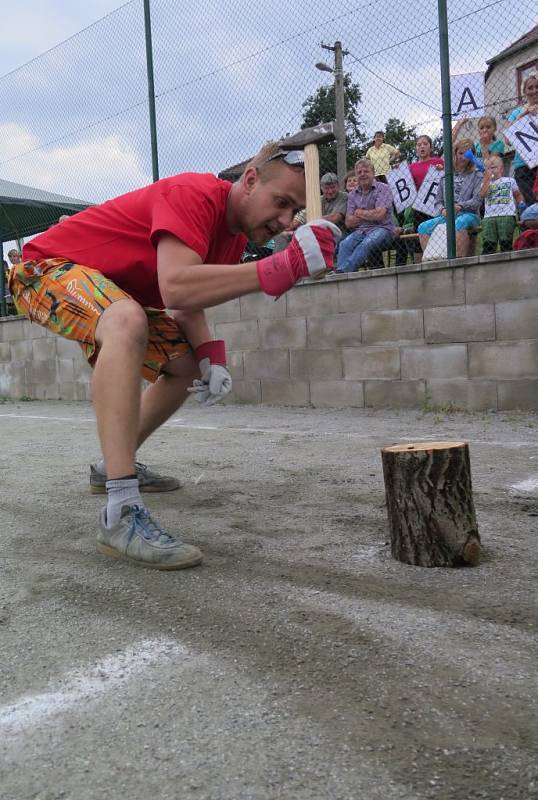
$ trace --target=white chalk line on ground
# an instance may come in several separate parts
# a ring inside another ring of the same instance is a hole
[[[512,485],[511,484],[509,488],[515,492],[531,493],[538,491],[538,475],[534,475],[518,483]]]
[[[336,593],[296,587],[292,584],[284,582],[279,586],[270,585],[269,591],[275,592],[287,600],[291,607],[303,606],[324,614],[333,613],[350,621],[360,630],[369,630],[373,635],[392,640],[404,661],[410,653],[414,659],[419,655],[427,663],[447,663],[460,671],[481,676],[487,680],[518,686],[538,697],[538,677],[535,666],[538,653],[538,643],[535,635],[505,625],[478,619],[466,618],[464,614],[443,610],[439,611],[416,607],[410,607],[384,600],[376,601],[350,598]]]
[[[79,705],[94,701],[104,695],[125,685],[158,662],[164,660],[169,661],[189,658],[190,654],[186,648],[171,640],[144,640],[116,654],[107,657],[86,669],[76,669],[66,674],[58,686],[40,694],[24,696],[12,704],[0,706],[0,731],[14,733],[38,726],[48,719],[69,711]]]
[[[163,424],[163,428],[182,428],[188,430],[199,430],[244,433],[253,433],[269,435],[285,435],[303,437],[339,437],[361,439],[377,439],[381,438],[379,433],[358,433],[354,431],[321,431],[268,428],[263,428],[228,426],[215,426],[192,424],[173,419]],[[95,423],[95,418],[73,417],[59,417],[53,416],[6,413],[0,414],[0,418],[25,419],[39,421],[68,422],[78,423],[82,422]],[[537,444],[533,442],[509,441],[474,439],[467,439],[463,437],[465,441],[474,444],[515,449],[524,448],[536,448]],[[422,441],[439,441],[439,435],[431,436],[396,437],[386,436],[387,441],[393,442]]]

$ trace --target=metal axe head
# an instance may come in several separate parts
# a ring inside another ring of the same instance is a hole
[[[335,122],[322,123],[312,127],[302,129],[297,133],[291,136],[288,136],[279,141],[279,145],[282,149],[291,150],[302,148],[310,144],[320,145],[333,140],[336,138],[334,131]]]

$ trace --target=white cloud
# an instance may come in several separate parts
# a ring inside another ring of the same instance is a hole
[[[27,129],[14,123],[0,124],[0,174],[5,179],[89,201],[100,201],[151,182],[151,176],[146,172],[134,147],[118,134],[112,134],[79,142],[70,146],[62,145],[38,149],[39,143],[35,136]]]

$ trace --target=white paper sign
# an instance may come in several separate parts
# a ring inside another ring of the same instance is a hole
[[[509,128],[504,131],[504,134],[514,147],[519,154],[531,169],[538,165],[538,115],[528,115],[528,114],[515,121]]]
[[[392,170],[387,175],[387,181],[391,189],[394,203],[397,213],[399,213],[413,204],[417,194],[415,184],[408,166],[407,162],[402,162],[399,166]]]
[[[451,75],[450,80],[451,102],[451,112],[453,119],[459,119],[467,117],[481,117],[484,113],[485,97],[485,85],[484,74],[483,72],[458,75]]]
[[[422,183],[417,193],[417,196],[412,207],[416,210],[421,212],[431,217],[436,216],[435,207],[435,200],[439,184],[444,176],[444,170],[439,170],[434,166],[430,166]]]

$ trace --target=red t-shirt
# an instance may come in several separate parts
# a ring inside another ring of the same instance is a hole
[[[410,171],[415,183],[416,188],[419,189],[423,181],[430,166],[439,166],[443,167],[444,163],[442,157],[433,157],[425,161],[419,161],[411,163],[409,166]]]
[[[33,239],[24,246],[23,255],[24,259],[63,258],[98,270],[143,305],[160,308],[164,306],[158,286],[156,249],[159,238],[163,233],[172,234],[197,253],[204,263],[221,264],[238,263],[248,238],[242,234],[232,234],[226,226],[226,207],[231,184],[210,174],[185,173],[160,180],[150,185],[89,208],[58,224]]]

